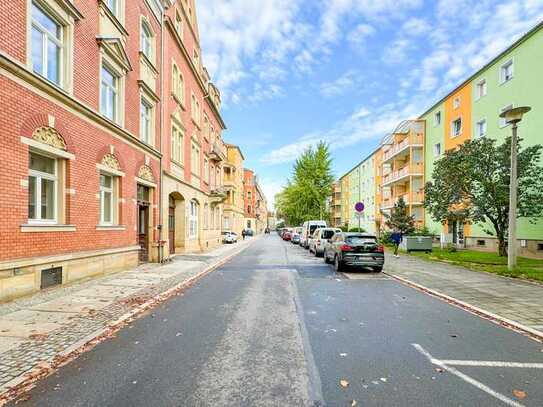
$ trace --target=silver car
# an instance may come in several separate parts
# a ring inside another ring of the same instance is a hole
[[[226,244],[229,244],[236,243],[238,240],[237,234],[233,232],[227,231],[223,232],[222,233],[222,242]]]
[[[337,228],[320,228],[315,231],[313,235],[309,240],[309,251],[318,257],[324,254],[325,246],[328,241],[333,237],[335,233],[341,233],[341,229]]]

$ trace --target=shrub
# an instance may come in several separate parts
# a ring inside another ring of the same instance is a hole
[[[349,232],[354,232],[363,233],[367,231],[363,228],[354,227],[349,229]]]

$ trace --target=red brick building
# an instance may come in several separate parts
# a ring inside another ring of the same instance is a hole
[[[267,221],[268,215],[266,198],[258,182],[257,176],[255,175],[253,170],[248,169],[244,169],[244,200],[245,222],[245,228],[251,229],[256,233],[262,233],[267,226]]]
[[[211,213],[220,218],[222,194],[220,164],[225,155],[220,133],[225,126],[219,114],[220,97],[201,64],[194,0],[184,0],[11,0],[0,4],[0,110],[1,134],[0,153],[4,160],[4,168],[0,175],[0,216],[4,220],[0,226],[0,301],[27,294],[54,283],[63,283],[132,267],[140,261],[157,261],[170,254],[170,236],[182,240],[178,250],[199,250],[218,243],[220,219],[211,226]],[[179,213],[179,218],[169,228],[171,201],[173,197],[174,216]],[[174,169],[175,147],[182,158]],[[174,85],[181,75],[185,81],[183,85]],[[192,195],[185,192],[180,186],[190,186]],[[179,185],[170,184],[167,177],[173,178]],[[174,63],[179,69],[179,76],[174,75]],[[176,209],[180,196],[184,202]]]

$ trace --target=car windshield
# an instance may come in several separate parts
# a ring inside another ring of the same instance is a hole
[[[315,230],[319,228],[323,228],[325,226],[319,225],[311,225],[309,228],[309,234],[312,235],[315,231]]]
[[[321,233],[321,238],[326,239],[330,239],[335,233],[335,231],[331,230],[323,230]]]
[[[364,244],[373,243],[373,244],[377,243],[377,241],[375,237],[369,236],[347,236],[345,240],[348,244],[360,245]]]

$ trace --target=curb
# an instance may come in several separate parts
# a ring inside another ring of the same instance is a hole
[[[385,272],[383,273],[410,287],[426,293],[437,298],[444,300],[450,304],[504,327],[523,334],[532,339],[543,343],[543,332],[534,329],[519,323],[477,307],[435,290],[396,275],[390,272]]]
[[[100,343],[108,339],[113,334],[124,328],[127,324],[137,319],[146,311],[154,308],[170,298],[174,295],[178,295],[204,277],[231,260],[233,258],[241,253],[259,239],[258,237],[251,240],[245,245],[229,254],[215,263],[207,266],[201,271],[195,275],[154,296],[142,304],[137,306],[116,320],[110,323],[105,327],[98,330],[90,334],[79,340],[54,356],[53,360],[48,362],[40,362],[41,366],[37,365],[4,385],[5,389],[0,391],[0,407],[11,401],[15,399],[22,394],[32,389],[37,381],[49,376],[59,368],[74,360],[82,354],[92,349]]]

